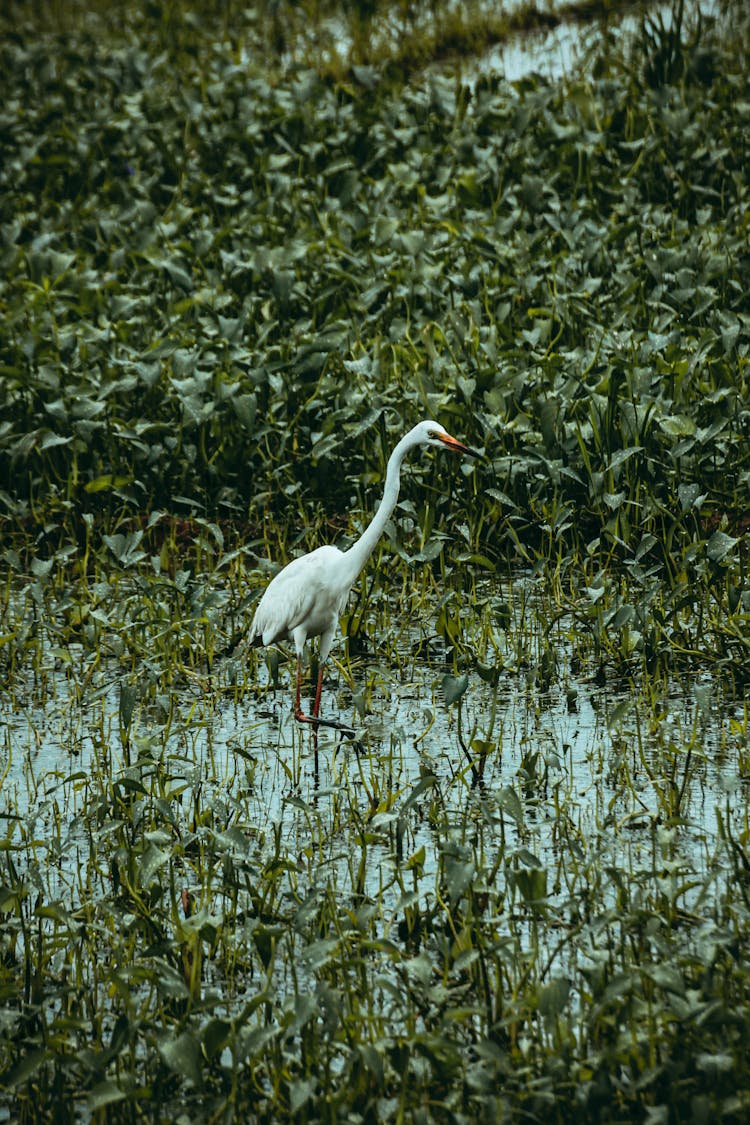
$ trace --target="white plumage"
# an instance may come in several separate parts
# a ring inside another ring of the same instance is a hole
[[[322,723],[318,715],[322,687],[323,665],[330,651],[340,616],[344,609],[351,589],[377,543],[394,508],[399,494],[401,466],[409,451],[420,445],[432,445],[457,452],[475,455],[469,448],[454,438],[437,422],[428,420],[419,423],[400,440],[389,458],[382,500],[377,512],[360,538],[346,552],[328,544],[291,561],[270,582],[257,607],[249,632],[249,644],[267,646],[286,639],[294,642],[297,658],[295,717],[302,722]],[[302,655],[307,638],[320,637],[318,680],[311,719],[302,712],[300,700]]]

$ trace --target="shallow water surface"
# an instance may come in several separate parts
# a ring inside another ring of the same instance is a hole
[[[620,879],[652,884],[656,878],[687,912],[712,895],[713,859],[721,831],[746,829],[747,716],[743,704],[725,702],[707,677],[690,684],[616,684],[570,671],[572,624],[563,617],[548,640],[554,651],[553,672],[541,646],[542,622],[528,611],[530,578],[496,592],[511,612],[507,630],[494,633],[493,677],[455,668],[438,645],[414,644],[415,655],[397,667],[372,658],[329,664],[322,711],[354,725],[354,738],[321,729],[316,752],[312,729],[295,723],[291,714],[291,661],[278,668],[279,686],[272,686],[269,660],[239,655],[218,663],[211,676],[196,676],[139,700],[137,682],[111,657],[91,673],[81,652],[50,654],[39,702],[40,674],[29,685],[25,703],[7,694],[0,705],[4,727],[2,807],[7,832],[35,839],[34,860],[47,869],[48,890],[75,899],[81,892],[81,871],[91,864],[92,823],[111,805],[110,789],[138,793],[144,820],[159,810],[168,836],[187,837],[202,823],[246,841],[258,865],[283,856],[291,901],[330,892],[339,900],[376,902],[385,932],[396,924],[411,893],[426,907],[451,888],[502,889],[508,907],[536,901],[565,918],[593,882],[612,881],[602,895],[614,905]],[[413,631],[423,641],[433,626],[428,620]],[[520,645],[521,618],[532,623]],[[459,696],[449,707],[445,692]]]

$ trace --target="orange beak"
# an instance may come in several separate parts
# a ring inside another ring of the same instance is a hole
[[[474,457],[480,457],[479,453],[464,444],[448,434],[436,433],[435,436],[449,449],[457,453],[462,453]]]

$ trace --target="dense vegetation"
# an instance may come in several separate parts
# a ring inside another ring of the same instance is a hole
[[[600,839],[592,845],[528,758],[522,795],[506,783],[457,823],[428,772],[406,793],[368,784],[369,813],[350,786],[329,818],[297,796],[300,842],[251,819],[253,754],[228,795],[208,798],[185,764],[193,714],[180,725],[176,690],[206,672],[258,589],[257,560],[355,534],[376,500],[389,447],[410,423],[431,415],[485,454],[463,467],[425,458],[391,524],[388,573],[371,572],[346,622],[350,652],[403,648],[403,636],[387,628],[393,591],[438,623],[448,702],[460,708],[470,673],[495,688],[513,644],[544,687],[571,669],[636,678],[660,712],[659,677],[705,669],[740,700],[750,674],[746,540],[750,447],[750,71],[750,26],[743,4],[729,5],[726,21],[645,18],[632,44],[602,36],[582,70],[553,85],[532,76],[515,87],[479,68],[469,85],[447,66],[416,69],[366,58],[317,68],[283,36],[285,6],[208,9],[189,1],[162,9],[75,4],[67,15],[17,4],[0,18],[0,550],[8,571],[1,604],[0,665],[14,712],[53,703],[60,667],[77,706],[108,699],[108,675],[119,668],[113,718],[102,718],[91,775],[63,770],[77,830],[65,837],[65,807],[45,802],[43,826],[26,810],[6,810],[1,866],[0,1085],[19,1118],[72,1121],[79,1110],[120,1121],[189,1112],[312,1120],[544,1120],[745,1121],[749,1099],[748,830],[724,815],[699,896],[661,827],[679,825],[690,771],[668,738],[648,861],[630,887]],[[523,565],[544,576],[546,626],[529,642],[520,610],[482,587],[483,577]],[[557,808],[558,881],[569,889],[563,908],[526,850],[525,798]],[[390,846],[400,898],[387,926],[362,872],[371,846]],[[331,840],[362,863],[325,885],[323,856]],[[405,857],[418,810],[438,839],[434,870],[418,846]],[[552,973],[557,927],[590,961]],[[494,699],[471,749],[499,758]],[[151,735],[135,740],[138,706],[150,709]],[[625,755],[607,767],[635,788]],[[81,849],[80,882],[65,880]]]

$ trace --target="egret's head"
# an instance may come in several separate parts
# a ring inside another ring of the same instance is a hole
[[[426,444],[473,456],[477,455],[474,451],[449,434],[441,424],[435,421],[429,420],[419,423],[413,430],[415,444]]]

